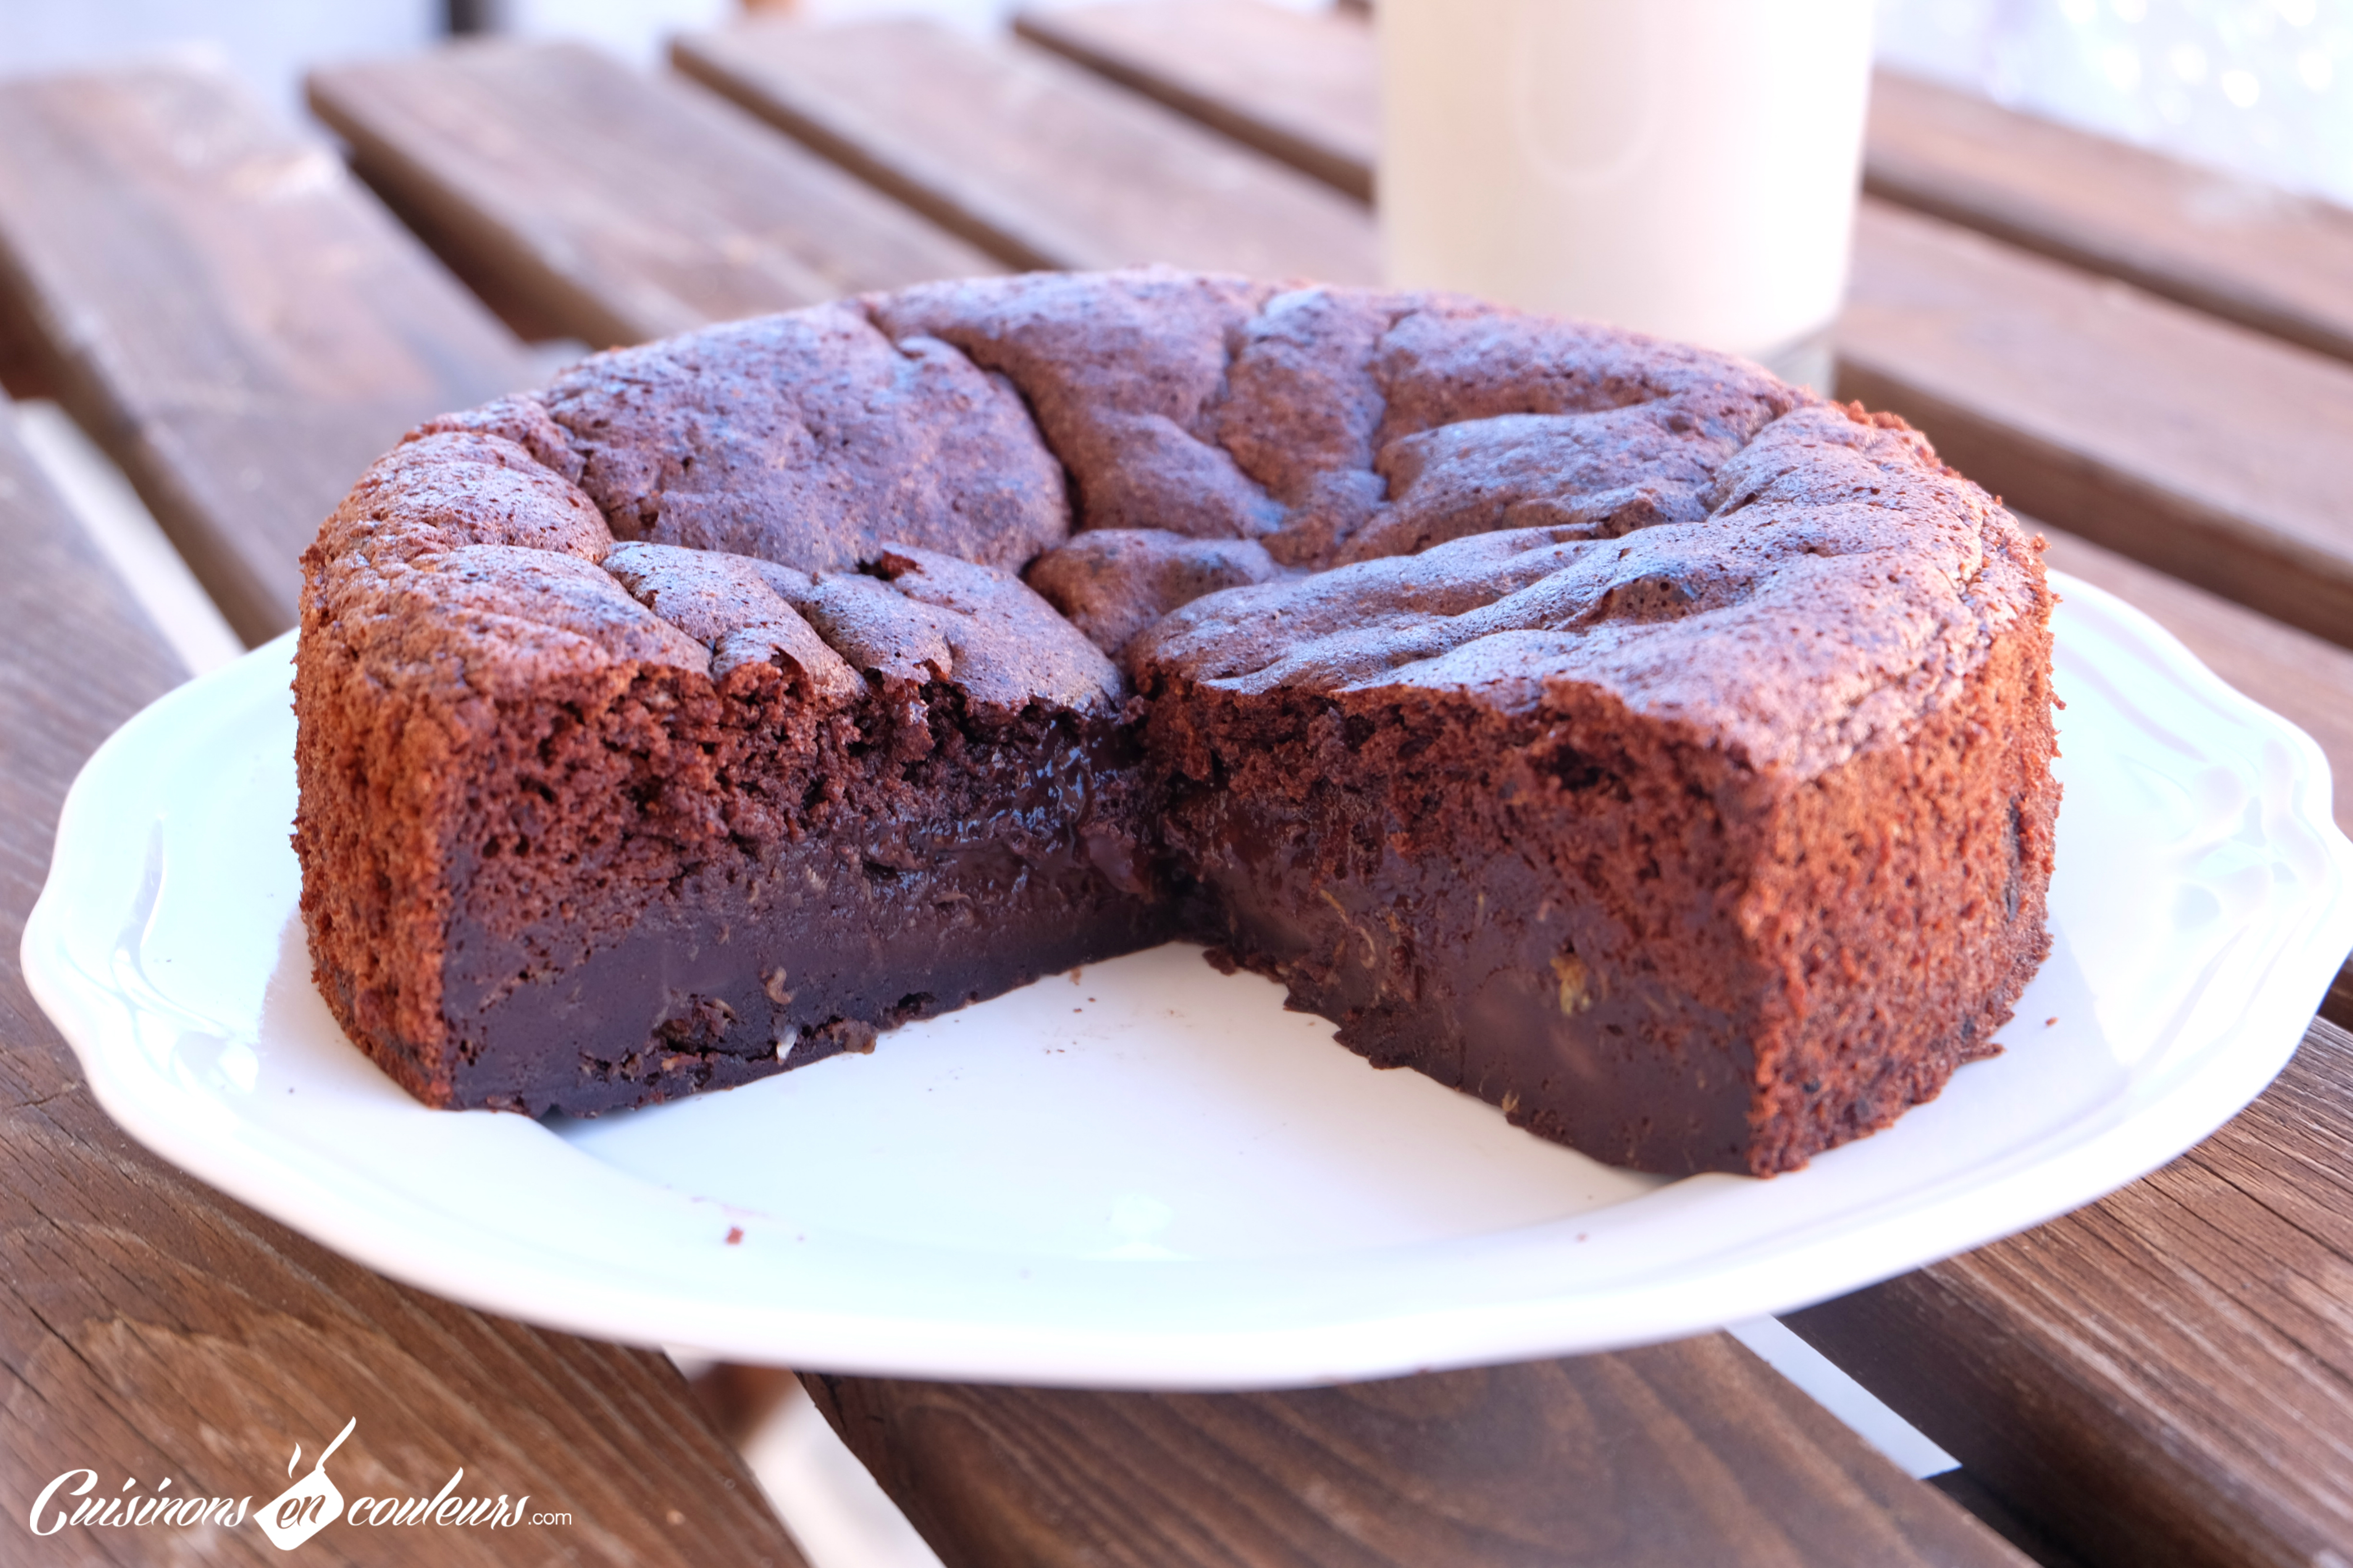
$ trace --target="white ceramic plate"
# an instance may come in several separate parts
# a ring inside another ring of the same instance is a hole
[[[480,1307],[596,1336],[838,1371],[1110,1386],[1220,1387],[1299,1384],[1627,1346],[1797,1307],[2018,1230],[2106,1193],[2184,1151],[2251,1100],[2284,1063],[2353,935],[2353,847],[2331,823],[2327,762],[2304,734],[2224,686],[2152,622],[2093,587],[2068,582],[2058,629],[2064,803],[2052,903],[2056,949],[2001,1037],[2010,1047],[1886,1131],[1769,1183],[1716,1175],[1672,1182],[1615,1171],[1514,1131],[1489,1108],[1410,1073],[1372,1070],[1258,978],[1218,976],[1188,948],[1166,948],[1088,969],[887,1037],[880,1047],[723,1094],[593,1121],[542,1124],[507,1114],[431,1112],[410,1100],[343,1038],[310,984],[291,850],[290,638],[159,700],[93,756],[66,804],[52,874],[24,939],[25,970],[111,1112],[132,1134],[201,1177],[371,1267]]]

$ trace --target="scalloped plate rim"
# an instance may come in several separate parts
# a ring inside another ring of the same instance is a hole
[[[2118,659],[2279,739],[2293,759],[2297,824],[2317,835],[2327,876],[2270,932],[2261,955],[2271,975],[2228,1043],[2210,1045],[2153,1102],[2118,1112],[2089,1137],[1949,1178],[1936,1190],[1797,1226],[1797,1234],[1724,1251],[1712,1270],[1669,1263],[1663,1279],[1630,1275],[1608,1286],[1396,1307],[1328,1304],[1373,1253],[1254,1267],[1306,1296],[1293,1317],[1204,1329],[1135,1322],[1108,1310],[1092,1329],[999,1310],[832,1311],[700,1295],[635,1269],[533,1247],[480,1218],[449,1235],[450,1215],[406,1194],[354,1192],[332,1157],[230,1115],[225,1105],[153,1074],[130,1039],[142,1005],[76,957],[98,890],[70,882],[108,830],[111,795],[169,802],[170,784],[138,773],[139,758],[172,744],[227,692],[290,659],[290,635],[161,699],[101,745],[77,779],[61,815],[53,871],[26,926],[21,955],[30,988],[75,1050],[102,1106],[133,1137],[201,1179],[364,1264],[430,1291],[552,1327],[637,1344],[681,1343],[735,1358],[872,1373],[1090,1385],[1212,1388],[1301,1384],[1615,1348],[1676,1338],[1842,1292],[2044,1221],[2136,1179],[2204,1137],[2259,1094],[2293,1055],[2311,1011],[2287,982],[2317,976],[2316,994],[2353,937],[2353,849],[2330,819],[2327,762],[2309,737],[2223,683],[2152,620],[2098,589],[2052,573],[2068,603],[2059,620],[2063,642],[2105,635]],[[1217,1275],[1252,1272],[1236,1262],[1145,1266],[1034,1260],[1040,1289],[1086,1290],[1114,1276],[1174,1284],[1187,1268],[1216,1290],[1236,1288]],[[1404,1249],[1418,1289],[1471,1243]],[[661,1201],[698,1220],[719,1217],[710,1201],[673,1193]],[[879,1267],[909,1244],[876,1243]],[[1866,1142],[1901,1138],[1903,1122]]]

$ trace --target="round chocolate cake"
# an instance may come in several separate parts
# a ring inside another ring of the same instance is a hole
[[[302,908],[321,990],[353,1040],[429,1104],[589,1113],[733,1084],[873,1043],[877,1032],[1078,964],[1176,938],[1277,979],[1375,1063],[1413,1067],[1599,1159],[1660,1172],[1777,1173],[1889,1121],[1981,1055],[2043,955],[2054,812],[2048,590],[2034,542],[1898,420],[1822,401],[1738,359],[1448,297],[1303,288],[1155,270],[952,282],[724,326],[586,361],[540,391],[425,425],[365,474],[308,552],[297,681]]]

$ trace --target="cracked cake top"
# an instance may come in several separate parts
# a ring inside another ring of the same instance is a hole
[[[1733,357],[1446,297],[1298,287],[1149,270],[948,282],[741,322],[587,359],[538,392],[428,423],[367,472],[306,554],[305,649],[371,681],[486,695],[549,676],[660,667],[724,683],[751,666],[774,669],[816,705],[837,708],[874,689],[944,681],[985,707],[1111,712],[1133,675],[1246,692],[1451,692],[1524,711],[1576,689],[1690,726],[1756,767],[1811,775],[1938,706],[2042,588],[2016,521],[1897,422],[1824,402]]]

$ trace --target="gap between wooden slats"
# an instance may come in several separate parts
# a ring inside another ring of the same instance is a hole
[[[1018,35],[1308,173],[1359,200],[1371,201],[1379,128],[1377,74],[1372,31],[1361,17],[1340,10],[1305,12],[1251,0],[1130,0],[1126,3],[1025,12],[1014,20]]]
[[[1863,178],[1873,194],[2337,358],[2353,360],[2353,211],[2010,110],[1973,95],[1883,70],[1874,81]]]
[[[356,184],[321,142],[283,131],[222,71],[186,66],[158,67],[0,83],[0,286],[61,401],[121,465],[239,635],[256,643],[294,624],[300,553],[361,470],[418,419],[525,384],[530,368],[518,342]]]
[[[760,22],[680,38],[672,49],[677,66],[907,203],[1018,267],[1088,269],[1157,261],[1190,268],[1369,283],[1377,271],[1371,222],[1364,207],[1320,182],[1023,41],[972,39],[931,24],[910,21],[828,26]]]
[[[497,39],[443,48],[426,55],[321,69],[308,79],[311,108],[352,144],[355,170],[521,331],[604,346],[639,342],[723,320],[811,305],[855,292],[1001,270],[1001,263],[693,83],[670,75],[646,76],[580,45]]]
[[[1968,1474],[2089,1565],[2180,1564],[2180,1568],[2341,1568],[2353,1559],[2353,1035],[2316,1019],[2288,1070],[2246,1111],[2182,1158],[2105,1200],[2031,1231],[1784,1320],[1962,1461]]]
[[[2331,641],[2353,644],[2353,515],[2344,507],[2341,455],[2353,447],[2353,367],[1917,214],[1866,200],[1858,216],[1854,278],[1836,336],[1840,394],[1902,414],[1926,431],[1947,460],[2018,508]]]
[[[815,1402],[952,1568],[1129,1568],[1210,1562],[1345,1568],[1424,1564],[1720,1565],[1724,1568],[2022,1564],[2028,1561],[1934,1488],[1905,1476],[1730,1338],[1720,1334],[1639,1351],[1314,1390],[1243,1394],[1109,1394],[805,1375]]]

